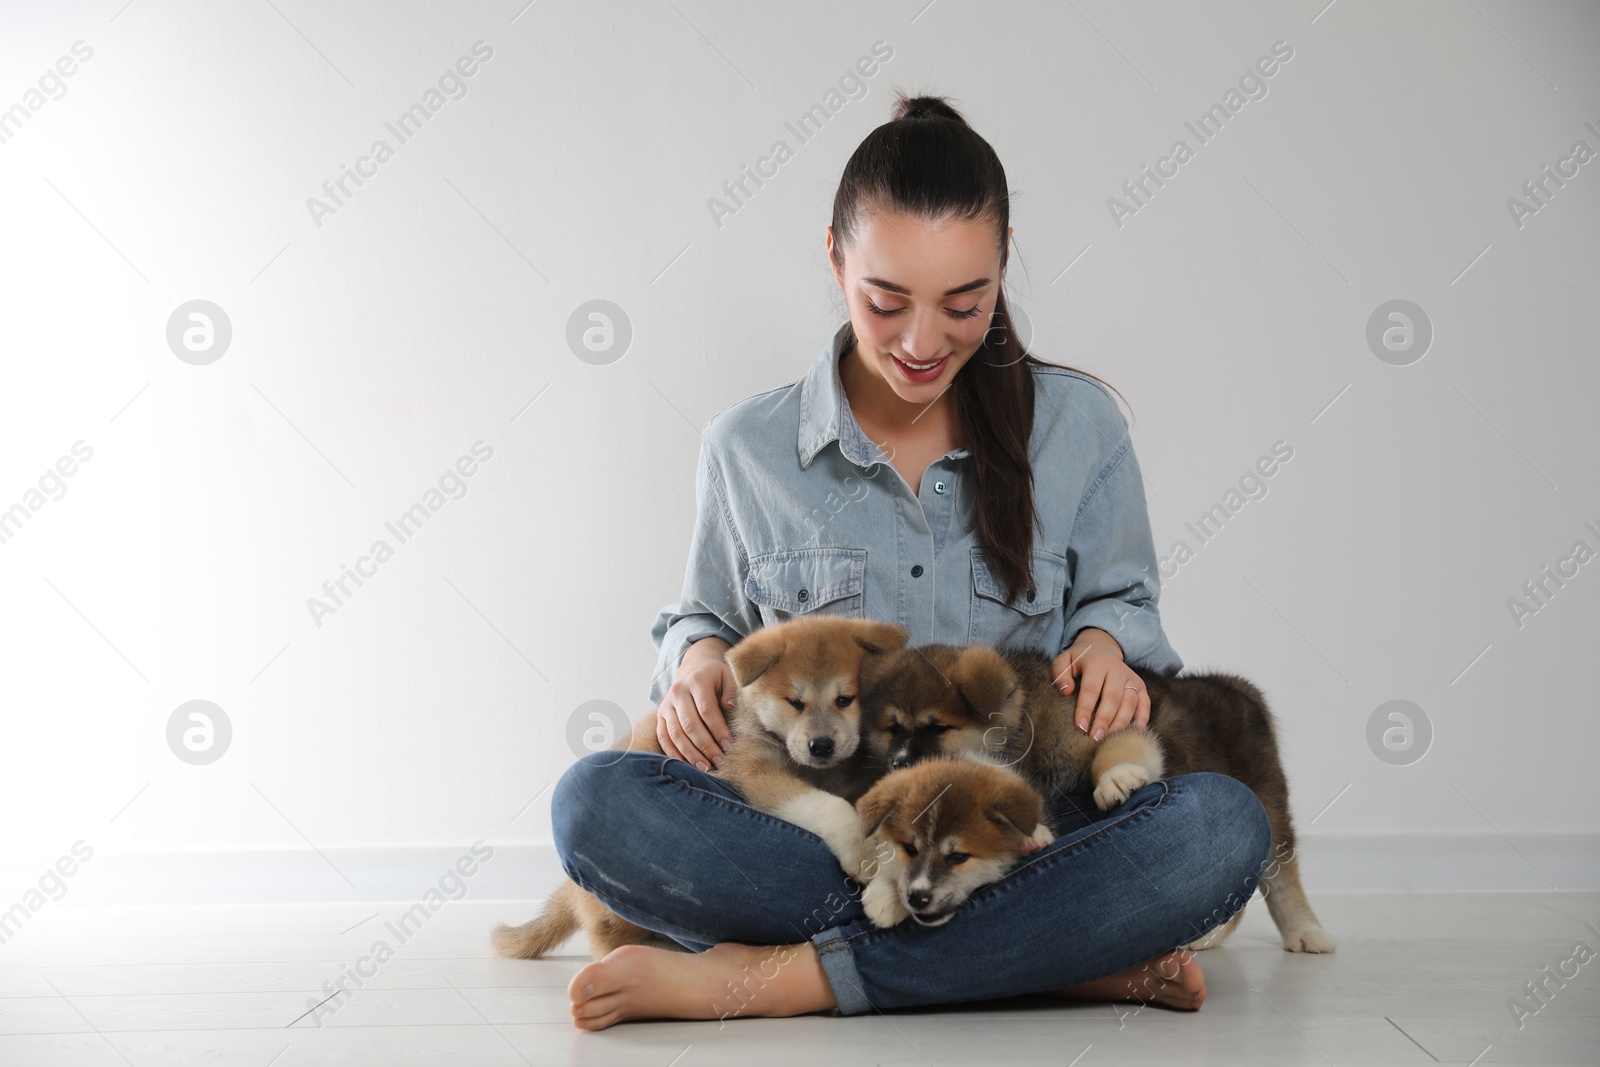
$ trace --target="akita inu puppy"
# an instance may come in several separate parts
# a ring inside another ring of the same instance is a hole
[[[876,863],[861,901],[868,917],[877,926],[888,928],[910,917],[921,925],[934,926],[946,923],[974,891],[1005,876],[1019,860],[1053,842],[1054,834],[1045,822],[1044,799],[1013,770],[970,755],[965,758],[932,757],[889,773],[856,802],[863,829],[877,841]]]
[[[864,664],[904,647],[909,635],[894,624],[819,615],[761,628],[736,644],[724,655],[739,687],[727,721],[732,742],[721,767],[710,772],[726,779],[750,804],[819,835],[847,873],[856,878],[873,853],[853,803],[888,769],[883,750],[862,743],[860,677]],[[652,943],[674,948],[679,946],[617,916],[596,897],[568,881],[555,891],[539,917],[517,928],[502,924],[491,933],[492,950],[501,957],[538,958],[556,949],[582,925],[596,960],[623,944]],[[641,718],[616,748],[660,753],[654,709]]]
[[[1124,801],[1134,789],[1164,776],[1205,770],[1229,775],[1248,785],[1266,807],[1272,830],[1272,856],[1260,885],[1288,952],[1334,952],[1335,940],[1321,927],[1301,887],[1285,777],[1278,754],[1272,717],[1261,691],[1246,679],[1222,672],[1177,676],[1141,675],[1151,699],[1149,730],[1128,727],[1111,733],[1098,743],[1075,726],[1076,696],[1064,696],[1056,687],[1051,657],[1037,651],[931,645],[903,649],[869,666],[863,698],[873,729],[884,733],[891,769],[931,756],[973,752],[1010,764],[1051,803],[1068,794],[1090,792],[1102,812]],[[1243,909],[1190,947],[1216,947],[1237,927]]]

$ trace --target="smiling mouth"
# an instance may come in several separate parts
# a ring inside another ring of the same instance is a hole
[[[912,913],[912,918],[922,926],[938,926],[948,921],[954,915],[954,909],[942,912]]]
[[[891,358],[903,369],[919,376],[923,376],[940,369],[949,357],[943,357],[937,360],[918,363],[911,362],[892,355]]]

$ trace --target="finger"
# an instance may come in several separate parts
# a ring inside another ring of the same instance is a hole
[[[1086,665],[1080,679],[1079,691],[1075,718],[1079,729],[1088,733],[1091,729],[1091,716],[1095,711],[1100,695],[1105,673],[1103,669],[1090,665]]]
[[[687,729],[686,723],[690,720],[698,720],[698,714],[694,707],[693,698],[688,692],[680,690],[674,703],[673,713],[668,716],[668,733],[680,754],[680,758],[704,771],[709,770],[710,766],[708,758],[695,743]]]
[[[1130,688],[1136,684],[1131,681],[1124,681],[1122,692],[1122,698],[1118,704],[1116,713],[1108,729],[1108,733],[1126,727],[1132,723],[1138,704],[1139,688]]]
[[[1151,701],[1146,687],[1142,685],[1139,695],[1138,707],[1135,714],[1135,725],[1141,728],[1148,728],[1151,706]]]
[[[1112,729],[1121,704],[1122,691],[1118,687],[1114,671],[1106,670],[1098,680],[1098,694],[1090,729],[1091,736],[1097,741],[1101,739]]]
[[[706,725],[712,717],[721,720],[717,697],[711,686],[702,680],[690,683],[689,690],[693,705],[692,709],[686,709],[683,725],[691,743],[713,764],[720,764],[723,753]],[[708,770],[707,766],[701,766],[701,770]]]
[[[1074,683],[1071,657],[1065,654],[1057,657],[1052,663],[1053,675],[1053,681],[1059,691],[1065,695],[1069,694],[1073,691]]]
[[[670,735],[668,726],[670,711],[665,703],[658,711],[656,736],[663,753],[673,759],[683,759],[682,755],[677,748]]]
[[[724,687],[720,692],[720,700],[717,688],[713,687],[710,692],[710,703],[703,716],[708,730],[724,755],[731,743],[731,734],[725,717],[734,705],[733,693]]]
[[[1113,729],[1120,703],[1115,689],[1108,685],[1102,688],[1099,701],[1095,709],[1090,731],[1092,738],[1097,741],[1102,739]]]

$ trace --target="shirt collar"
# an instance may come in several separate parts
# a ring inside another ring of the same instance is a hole
[[[877,462],[888,462],[887,456],[861,429],[849,407],[842,385],[839,362],[856,344],[851,322],[846,321],[836,332],[831,342],[825,346],[801,383],[798,452],[801,468],[807,468],[818,453],[830,442],[838,441],[842,455],[863,468]],[[946,454],[950,459],[970,455],[970,447],[964,446]]]

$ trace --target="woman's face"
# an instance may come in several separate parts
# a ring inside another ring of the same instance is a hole
[[[884,380],[896,394],[909,403],[928,405],[947,389],[962,366],[977,351],[990,325],[1000,287],[1001,255],[996,245],[992,220],[949,219],[929,222],[901,214],[866,214],[859,223],[855,244],[843,249],[843,268],[834,265],[834,274],[846,297],[863,367]],[[833,263],[834,236],[830,226],[826,243]]]

